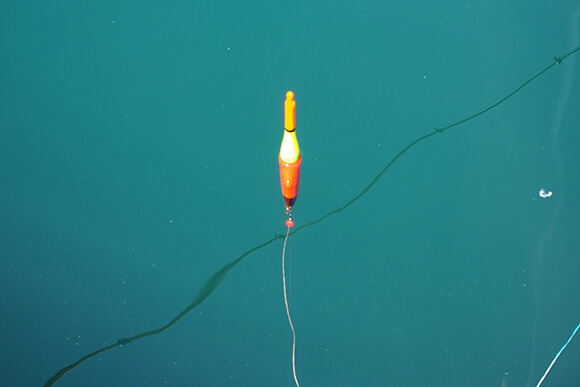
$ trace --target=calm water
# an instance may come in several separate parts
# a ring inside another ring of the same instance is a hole
[[[63,367],[107,344],[164,325],[187,306],[204,282],[216,271],[246,251],[285,231],[277,159],[282,133],[282,106],[286,90],[296,92],[298,135],[303,157],[301,187],[294,214],[297,227],[317,219],[354,198],[400,150],[417,138],[477,112],[564,53],[580,45],[580,8],[577,1],[491,1],[485,3],[412,1],[271,2],[103,2],[87,6],[75,1],[3,2],[0,6],[0,288],[2,293],[0,335],[0,385],[40,386]],[[425,140],[403,155],[366,196],[344,211],[298,233],[291,239],[291,306],[297,337],[297,372],[302,386],[534,386],[580,319],[579,240],[580,57],[578,53],[553,68],[497,108],[476,119]],[[206,302],[164,333],[110,350],[82,364],[60,380],[57,386],[292,386],[290,358],[291,338],[282,295],[281,261],[282,241],[277,241],[245,258]],[[562,355],[542,386],[574,386],[580,383],[580,337]],[[549,199],[538,196],[541,187],[554,193]]]

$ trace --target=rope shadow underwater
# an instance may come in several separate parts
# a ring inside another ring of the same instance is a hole
[[[436,128],[431,132],[416,139],[410,143],[389,161],[369,184],[363,190],[344,205],[329,212],[316,220],[298,227],[288,234],[277,234],[271,239],[248,250],[213,274],[204,284],[190,303],[185,308],[166,324],[158,328],[140,333],[130,337],[118,339],[115,343],[103,347],[82,357],[73,363],[61,369],[45,383],[43,387],[51,387],[69,372],[93,357],[117,347],[120,347],[145,338],[157,335],[169,329],[206,300],[217,290],[230,271],[251,254],[277,241],[321,222],[332,215],[338,214],[362,198],[403,155],[416,145],[435,135],[443,133],[449,129],[466,123],[492,110],[519,92],[525,87],[556,65],[560,64],[568,57],[580,51],[580,46],[558,57],[554,57],[553,62],[531,76],[511,92],[490,105],[467,117],[442,128]],[[579,324],[563,347],[559,351],[537,386],[541,384],[555,362],[580,328]]]

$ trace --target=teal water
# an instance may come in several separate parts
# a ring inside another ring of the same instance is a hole
[[[95,6],[69,2],[3,2],[0,6],[0,288],[2,293],[0,335],[0,386],[38,386],[80,357],[123,338],[162,326],[184,309],[211,274],[244,252],[285,231],[277,159],[282,133],[284,92],[296,92],[298,133],[303,157],[300,191],[293,215],[297,226],[308,223],[345,204],[362,190],[399,151],[415,139],[476,112],[563,53],[580,45],[580,9],[576,1],[566,0],[555,6],[548,1],[471,3],[414,1],[393,3],[364,1],[271,3],[255,2],[100,2]],[[534,386],[580,319],[579,221],[580,59],[574,54],[491,112],[422,142],[401,157],[368,194],[344,211],[298,233],[291,239],[291,306],[297,337],[297,371],[301,386]],[[280,240],[241,261],[207,301],[166,332],[101,354],[63,376],[57,386],[291,386],[291,337],[283,303]],[[580,342],[576,337],[561,356],[542,386],[575,386],[580,379]],[[538,196],[541,187],[554,193],[549,199]]]

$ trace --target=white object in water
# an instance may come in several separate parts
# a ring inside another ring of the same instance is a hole
[[[551,191],[547,191],[542,188],[541,188],[539,192],[539,196],[543,198],[547,198],[552,196],[553,193]]]

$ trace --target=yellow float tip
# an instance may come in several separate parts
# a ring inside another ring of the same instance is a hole
[[[290,132],[294,131],[296,126],[295,121],[295,111],[296,103],[294,100],[294,94],[291,90],[286,93],[286,100],[284,104],[285,118],[284,126],[286,130]]]

